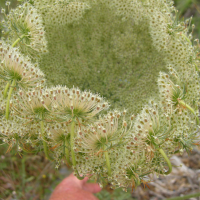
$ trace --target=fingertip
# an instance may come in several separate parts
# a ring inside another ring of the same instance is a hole
[[[98,183],[86,183],[83,185],[83,189],[92,193],[97,193],[101,191],[101,188]]]

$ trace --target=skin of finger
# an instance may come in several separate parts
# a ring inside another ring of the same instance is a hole
[[[57,189],[68,190],[72,188],[77,188],[82,189],[84,184],[87,182],[88,178],[89,177],[86,177],[82,180],[77,179],[72,173],[71,175],[64,179],[56,188]]]
[[[98,200],[98,198],[96,197],[91,193],[87,191],[79,189],[72,189],[67,191],[55,191],[51,196],[49,200]]]
[[[101,191],[101,186],[100,188],[99,184],[95,183],[85,183],[82,188],[86,191],[93,193],[97,193]]]
[[[68,178],[65,179],[67,180],[64,180],[63,184],[68,184],[66,185],[70,184],[70,187],[73,186],[84,189],[85,190],[92,193],[97,193],[101,191],[101,186],[100,188],[99,184],[95,183],[87,183],[87,182],[89,178],[87,177],[86,177],[82,180],[77,179],[72,173]]]
[[[51,196],[49,200],[90,200],[99,200],[91,193],[95,193],[100,191],[101,189],[98,184],[90,183],[86,183],[88,179],[87,177],[82,180],[77,179],[72,173],[71,175],[63,180],[56,188]]]

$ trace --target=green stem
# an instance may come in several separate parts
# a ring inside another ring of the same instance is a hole
[[[166,200],[184,200],[194,197],[199,197],[200,196],[200,192],[192,194],[191,194],[180,197],[177,197],[165,199]]]
[[[6,118],[8,121],[9,117],[9,109],[11,96],[16,83],[16,82],[15,78],[12,82],[11,86],[10,87],[7,99],[6,110]]]
[[[72,159],[72,163],[74,167],[74,170],[76,166],[76,162],[74,148],[74,134],[75,122],[73,119],[71,125],[70,139],[71,153]]]
[[[67,141],[65,138],[64,143],[64,150],[63,148],[64,152],[63,152],[66,158],[68,164],[71,165],[69,153],[69,150],[66,146]]]
[[[75,122],[73,118],[72,121],[71,125],[70,138],[70,142],[71,150],[72,164],[77,175],[76,176],[79,180],[83,180],[84,178],[85,177],[81,177],[79,174],[77,169],[76,168],[76,162],[74,148],[74,134]]]
[[[180,105],[184,106],[189,110],[195,115],[196,115],[194,109],[187,104],[182,100],[180,100],[178,101]],[[197,115],[196,120],[197,125],[199,125],[199,119]]]
[[[19,41],[20,41],[26,36],[24,35],[20,36],[12,45],[12,47],[15,47]]]
[[[43,118],[40,122],[41,131],[43,142],[43,146],[46,158],[47,158],[52,161],[54,160],[49,156],[47,144],[45,140],[44,129],[44,125]]]
[[[106,159],[106,163],[108,172],[108,175],[111,176],[111,168],[110,163],[109,156],[107,151],[105,151],[105,147],[103,147],[104,153]]]
[[[10,86],[10,81],[9,81],[6,86],[4,92],[4,98],[8,97],[7,96],[7,93]]]
[[[159,151],[164,158],[168,165],[168,169],[169,168],[167,172],[163,173],[166,175],[170,174],[172,170],[172,166],[170,161],[165,153],[162,149],[159,149]]]

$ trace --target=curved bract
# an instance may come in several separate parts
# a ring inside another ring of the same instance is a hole
[[[25,57],[21,56],[8,54],[14,46],[19,44],[19,49],[14,49],[19,55],[26,54],[26,48],[20,48],[23,41],[29,47],[32,41],[35,52],[39,44],[34,42],[34,37],[28,37],[29,33],[19,35],[11,34],[6,41],[14,44],[6,44],[8,48],[0,48],[1,53],[0,58],[2,64],[0,78],[7,82],[1,92],[6,96],[9,88],[15,88],[15,95],[10,95],[4,112],[5,100],[0,97],[1,127],[1,137],[3,141],[11,146],[20,145],[20,149],[28,150],[21,145],[25,140],[29,149],[43,149],[47,158],[52,159],[57,163],[56,168],[63,159],[73,168],[77,177],[90,175],[94,179],[103,185],[108,181],[114,188],[119,187],[126,188],[131,184],[136,187],[147,179],[149,174],[169,174],[172,168],[169,158],[176,152],[190,151],[198,138],[199,113],[198,109],[200,84],[199,83],[199,45],[198,40],[193,40],[189,30],[191,19],[181,22],[177,21],[177,11],[173,6],[173,1],[151,0],[84,0],[80,1],[60,0],[35,0],[34,2],[26,3],[12,11],[10,16],[16,13],[22,16],[29,13],[27,9],[38,13],[39,23],[45,33],[43,44],[48,44],[46,53],[39,50],[40,58],[37,64],[46,75],[47,81],[39,85],[34,85],[38,78],[37,74],[28,78],[29,71],[19,77],[16,73],[10,74],[6,67],[12,65],[9,69],[17,70],[18,74],[23,71],[15,61],[19,57],[20,62]],[[16,91],[11,75],[20,87],[23,83],[33,87],[22,87]],[[17,127],[25,126],[19,133],[14,129],[8,127],[17,123]],[[10,119],[6,123],[4,115],[10,105]],[[15,20],[17,28],[25,20]],[[12,19],[8,17],[7,24],[12,23]],[[32,19],[31,12],[25,19]],[[111,109],[106,113],[109,104]]]

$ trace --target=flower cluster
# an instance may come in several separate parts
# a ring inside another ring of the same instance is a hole
[[[83,120],[88,122],[88,120],[94,118],[95,115],[104,109],[108,109],[108,103],[103,100],[99,95],[95,95],[90,92],[82,92],[77,88],[70,89],[66,87],[61,87],[59,86],[54,88],[54,91],[56,91],[56,107],[58,110],[59,114],[63,115],[69,119],[75,118],[79,120]]]
[[[190,20],[183,22],[177,22],[177,12],[173,5],[173,1],[145,0],[98,0],[69,1],[61,0],[37,0],[26,2],[11,11],[2,23],[8,31],[7,38],[0,42],[0,133],[0,139],[11,148],[17,146],[18,151],[35,152],[42,150],[47,158],[57,163],[57,168],[63,160],[73,168],[76,175],[79,179],[89,175],[103,186],[106,180],[110,183],[112,188],[121,187],[125,189],[131,185],[136,188],[141,182],[146,181],[152,173],[168,175],[173,169],[169,158],[176,152],[190,151],[194,146],[195,141],[199,139],[197,133],[199,129],[199,96],[200,92],[199,73],[199,43],[197,39],[195,45],[189,32]],[[42,70],[46,73],[47,80],[45,81]],[[40,59],[37,63],[33,63],[37,58],[39,54]],[[108,103],[97,91],[108,99]],[[127,110],[134,115],[128,116]],[[107,110],[110,106],[112,111]]]
[[[121,156],[125,154],[123,150],[127,142],[126,138],[130,133],[132,126],[130,122],[129,127],[125,119],[125,111],[122,113],[116,110],[108,113],[101,117],[98,121],[87,127],[79,127],[77,131],[77,135],[75,139],[75,144],[76,146],[75,151],[77,155],[77,168],[79,172],[84,175],[90,174],[94,179],[98,179],[102,176],[109,176],[110,180],[114,181],[115,167],[119,167],[121,165],[120,161]],[[100,183],[103,184],[103,180],[100,180]],[[126,159],[124,156],[124,163]],[[84,159],[82,159],[84,155]]]
[[[9,36],[8,38],[8,42],[14,46],[18,46],[23,54],[28,55],[33,59],[38,59],[42,53],[46,53],[47,51],[47,42],[45,38],[45,33],[44,28],[42,24],[42,20],[36,9],[32,5],[28,3],[24,3],[24,4],[19,6],[15,9],[11,10],[9,14],[6,16],[5,25],[4,25],[6,30],[7,30]]]
[[[33,2],[35,6],[38,10],[44,17],[45,19],[44,21],[46,26],[56,26],[61,25],[61,26],[66,24],[71,23],[80,19],[83,15],[85,11],[85,10],[89,9],[89,7],[86,3],[80,2],[72,2],[64,0],[48,1],[43,1],[37,0]]]
[[[44,78],[44,74],[39,68],[37,63],[33,64],[32,62],[31,64],[30,58],[27,57],[21,54],[17,48],[14,48],[2,41],[0,43],[0,59],[1,63],[0,70],[1,79],[2,79],[6,82],[12,82],[14,79],[16,82],[16,86],[19,88],[27,89],[29,88],[33,88],[40,85],[44,83],[45,79]]]

